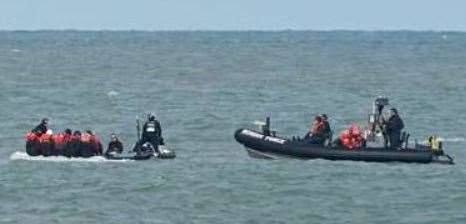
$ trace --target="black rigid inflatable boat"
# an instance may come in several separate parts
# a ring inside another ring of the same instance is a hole
[[[435,162],[449,164],[453,164],[453,160],[450,156],[443,153],[443,150],[432,151],[426,146],[422,145],[418,145],[413,148],[406,147],[399,149],[392,149],[384,147],[364,147],[352,150],[347,149],[342,146],[330,144],[326,146],[309,143],[309,141],[297,138],[291,139],[287,139],[276,136],[270,134],[268,122],[262,132],[246,129],[238,129],[235,133],[234,138],[240,143],[245,146],[250,156],[264,158],[274,158],[278,156],[305,159],[347,160],[373,162],[400,162],[423,163],[428,163]]]

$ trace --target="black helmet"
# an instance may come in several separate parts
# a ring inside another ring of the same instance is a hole
[[[155,121],[155,115],[151,113],[150,115],[149,113],[148,120],[151,121]]]
[[[396,108],[392,108],[389,110],[396,114],[398,114],[398,112]]]
[[[65,134],[67,134],[71,135],[72,133],[71,129],[65,129],[64,133],[65,131]]]
[[[48,124],[49,120],[48,118],[43,118],[41,121],[42,124]]]

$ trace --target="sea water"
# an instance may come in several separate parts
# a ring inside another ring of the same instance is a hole
[[[466,168],[465,164],[466,88],[466,33],[452,32],[236,32],[139,32],[20,31],[16,32],[0,32],[0,223],[422,223],[466,223]],[[248,157],[243,147],[233,139],[234,130],[241,127],[253,127],[252,122],[270,116],[273,129],[281,136],[304,135],[316,113],[327,113],[336,135],[352,123],[365,125],[374,97],[385,94],[399,111],[413,140],[424,141],[428,135],[436,134],[444,138],[445,151],[454,156],[456,165],[351,162],[317,160],[307,161],[291,159],[261,160]],[[66,128],[96,131],[106,146],[111,132],[118,133],[127,150],[136,140],[135,119],[151,111],[155,112],[163,127],[163,135],[169,148],[176,150],[177,159],[164,160],[109,162],[102,159],[82,160],[28,158],[24,153],[24,134],[44,117],[50,118],[52,129],[56,132]]]

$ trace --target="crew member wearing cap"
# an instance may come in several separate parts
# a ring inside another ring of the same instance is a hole
[[[399,148],[401,144],[401,131],[404,127],[404,124],[397,111],[395,108],[391,108],[393,109],[390,109],[390,117],[386,123],[385,121],[385,130],[389,138],[390,147],[393,148]]]

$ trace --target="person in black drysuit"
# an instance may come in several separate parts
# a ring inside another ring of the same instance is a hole
[[[123,151],[123,144],[119,141],[118,137],[114,134],[111,135],[111,140],[108,145],[107,151],[105,153],[107,156],[115,152],[116,153],[121,154]]]
[[[332,131],[330,125],[328,121],[328,116],[325,114],[321,114],[319,115],[322,119],[324,124],[324,130],[323,130],[325,137],[324,135],[325,139],[327,139],[330,143],[332,139]]]
[[[35,127],[35,128],[31,130],[31,132],[36,134],[40,136],[41,135],[46,133],[48,129],[48,125],[49,119],[47,118],[43,118],[40,124]]]
[[[404,124],[397,111],[394,107],[390,111],[390,118],[385,123],[385,131],[389,139],[390,147],[393,148],[399,148],[401,145],[401,131],[404,127]]]
[[[141,139],[138,145],[141,146],[145,143],[147,142],[151,143],[156,150],[158,145],[164,145],[162,134],[161,126],[158,120],[155,119],[155,115],[151,114],[148,117],[148,119],[143,126],[142,132]]]

